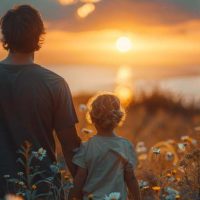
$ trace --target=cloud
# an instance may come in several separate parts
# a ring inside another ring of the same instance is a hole
[[[196,19],[200,19],[200,0],[150,0],[152,1],[146,0],[100,0],[44,0],[14,0],[10,1],[6,0],[1,0],[0,13],[1,15],[7,10],[16,4],[30,4],[36,7],[42,14],[47,24],[49,29],[56,29],[75,32],[80,31],[84,31],[104,29],[112,29],[133,30],[137,27],[149,26],[172,25],[186,22],[192,20]],[[96,2],[96,6],[95,12],[92,13],[85,18],[81,20],[77,15],[77,10],[86,3]]]

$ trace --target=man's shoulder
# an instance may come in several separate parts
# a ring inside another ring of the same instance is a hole
[[[47,77],[49,76],[53,78],[53,77],[59,79],[64,80],[63,77],[62,77],[56,73],[41,65],[35,64],[33,68],[32,66],[32,71],[39,75],[44,76],[44,77],[47,76]]]
[[[48,90],[51,94],[58,95],[63,94],[61,95],[65,95],[68,90],[70,93],[70,89],[68,85],[68,84],[64,78],[52,71],[40,65],[36,64],[33,65],[35,66],[30,67],[24,74],[25,77],[30,77],[30,84],[36,86],[36,88],[40,88],[41,91],[42,89],[46,91]]]
[[[53,87],[59,87],[67,84],[67,83],[64,78],[59,75],[56,73],[50,70],[43,66],[37,64],[33,67],[32,67],[30,72],[32,77],[33,75],[35,78],[36,79],[44,83]]]

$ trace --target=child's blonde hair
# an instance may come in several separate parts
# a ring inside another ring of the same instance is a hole
[[[102,92],[98,94],[90,99],[88,103],[88,109],[87,118],[89,121],[90,122],[96,125],[104,130],[109,130],[113,129],[122,124],[125,119],[125,112],[123,107],[122,106],[118,97],[112,93],[106,92]]]

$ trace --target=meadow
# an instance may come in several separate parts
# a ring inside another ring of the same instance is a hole
[[[200,200],[200,108],[198,103],[185,103],[184,99],[175,97],[169,93],[164,93],[156,89],[151,95],[142,94],[139,98],[132,99],[126,107],[127,118],[124,124],[116,130],[117,134],[127,138],[134,144],[138,162],[135,171],[140,187],[143,200]],[[17,162],[21,163],[24,167],[24,172],[19,172],[17,180],[5,175],[8,184],[13,183],[18,190],[18,194],[23,198],[30,200],[36,200],[46,198],[50,200],[60,200],[63,193],[65,194],[65,199],[67,199],[67,195],[73,184],[73,180],[65,167],[64,161],[58,139],[57,144],[58,164],[54,163],[49,166],[52,171],[52,176],[36,182],[33,181],[35,176],[45,173],[32,166],[32,160],[36,159],[41,163],[46,156],[46,149],[40,149],[36,152],[31,150],[31,144],[25,143],[19,151],[20,155]],[[84,95],[74,96],[74,103],[79,119],[79,123],[77,127],[78,132],[83,141],[86,141],[95,134],[94,127],[88,123],[86,118],[87,108],[86,104],[91,95]],[[49,192],[41,195],[37,193],[41,183],[51,186]],[[107,200],[120,200],[117,194],[113,194],[103,199]],[[62,174],[61,184],[58,186],[54,184],[57,179],[57,174]],[[8,196],[6,200],[12,200],[13,196]],[[88,199],[93,200],[92,193]]]
[[[186,104],[183,98],[173,96],[172,94],[163,92],[158,90],[156,90],[149,95],[144,94],[130,102],[126,109],[127,114],[127,118],[123,126],[118,128],[117,133],[118,134],[131,140],[137,153],[138,159],[138,164],[136,170],[136,174],[140,185],[142,197],[143,200],[158,200],[156,199],[169,200],[181,199],[184,200],[196,200],[200,199],[200,122],[200,104],[192,102]],[[95,132],[92,126],[88,124],[85,118],[85,113],[84,106],[90,96],[86,95],[82,95],[74,98],[75,105],[79,114],[80,123],[78,126],[78,131],[82,139],[86,140],[92,136]]]

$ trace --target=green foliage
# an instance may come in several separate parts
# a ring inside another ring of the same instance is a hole
[[[21,196],[27,200],[35,200],[39,199],[60,200],[62,195],[66,200],[69,189],[73,186],[69,179],[61,178],[61,170],[58,163],[50,165],[48,170],[51,170],[53,176],[46,177],[46,170],[40,170],[40,166],[35,166],[33,161],[37,160],[43,166],[43,161],[46,156],[46,150],[42,148],[38,149],[38,151],[33,151],[30,143],[26,141],[22,147],[18,150],[19,156],[17,162],[23,170],[17,173],[17,177],[11,177],[8,175],[3,176],[5,177],[8,189],[9,191],[9,187],[15,188],[16,195]],[[41,187],[47,188],[45,192],[41,193],[40,191]],[[46,178],[39,179],[37,177],[44,177]],[[56,168],[58,170],[52,170]]]

